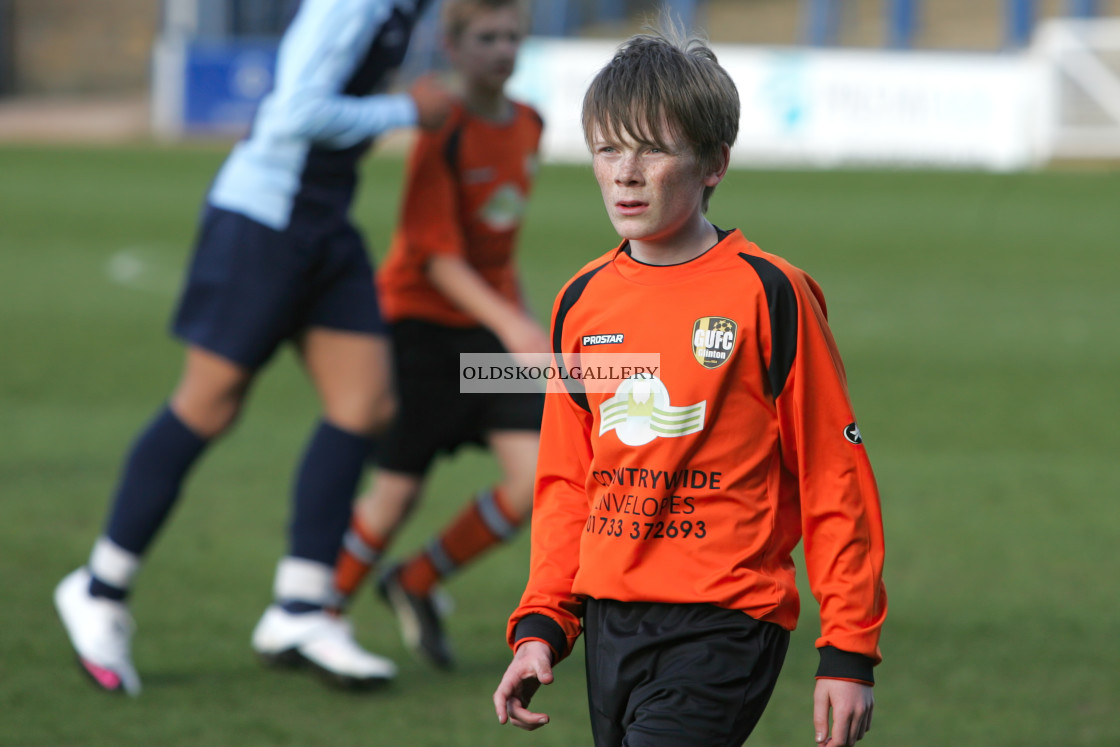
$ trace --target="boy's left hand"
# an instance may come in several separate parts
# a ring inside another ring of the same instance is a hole
[[[849,747],[861,739],[870,729],[874,704],[873,687],[856,682],[823,678],[817,680],[814,696],[814,708],[813,719],[817,744],[823,747]],[[832,720],[831,736],[829,730],[829,714],[831,710]]]
[[[525,642],[518,647],[513,659],[493,696],[493,701],[500,724],[512,723],[520,728],[531,731],[547,724],[550,720],[547,714],[530,711],[528,707],[532,697],[540,686],[550,684],[553,680],[551,665],[551,649],[545,644],[536,640]]]

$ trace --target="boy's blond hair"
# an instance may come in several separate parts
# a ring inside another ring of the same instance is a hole
[[[670,24],[667,31],[654,31],[633,36],[620,47],[613,58],[596,76],[584,97],[582,119],[585,139],[589,145],[597,127],[613,138],[629,137],[641,144],[664,148],[674,139],[692,148],[705,172],[720,164],[723,146],[732,146],[738,134],[740,110],[737,88],[706,43],[697,38],[686,38],[680,29]],[[706,211],[713,187],[705,187],[702,207]]]
[[[441,9],[441,22],[444,36],[453,43],[458,41],[471,20],[481,11],[491,11],[503,9],[509,7],[517,7],[527,26],[528,13],[524,0],[445,0]]]

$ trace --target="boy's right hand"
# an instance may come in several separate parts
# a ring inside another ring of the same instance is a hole
[[[439,80],[434,74],[429,73],[422,76],[413,83],[409,90],[409,94],[412,98],[416,106],[418,114],[418,124],[421,128],[431,130],[438,129],[447,119],[455,100],[454,96]]]

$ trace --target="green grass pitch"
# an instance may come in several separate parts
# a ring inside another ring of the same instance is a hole
[[[883,493],[890,602],[873,728],[865,744],[889,747],[1097,746],[1120,740],[1120,521],[1116,508],[1120,490],[1120,172],[1102,170],[998,175],[967,173],[733,171],[712,200],[711,218],[810,271],[825,290],[860,423]],[[497,724],[489,698],[510,656],[502,640],[505,620],[525,583],[527,535],[488,556],[448,585],[459,606],[448,624],[462,663],[453,675],[431,671],[409,657],[386,610],[367,593],[354,609],[361,641],[401,663],[399,682],[377,694],[331,692],[306,676],[265,670],[251,656],[248,637],[269,596],[272,572],[282,546],[289,477],[317,412],[311,391],[291,352],[282,353],[257,385],[241,423],[196,469],[168,531],[159,538],[137,584],[135,658],[147,689],[138,701],[104,696],[82,680],[50,603],[52,586],[86,556],[103,519],[123,452],[175,383],[182,351],[165,333],[204,192],[225,151],[216,147],[3,148],[0,159],[0,743],[15,745],[588,745],[581,647],[536,701],[554,722],[531,736]],[[543,321],[561,282],[616,241],[588,168],[543,167],[523,237],[521,262],[533,308]],[[783,676],[751,745],[812,745],[811,704],[816,609],[808,593]],[[439,465],[425,503],[394,549],[410,551],[455,511],[469,490],[497,476],[486,455],[474,451]],[[370,158],[355,215],[379,257],[385,249],[398,197],[400,158]]]

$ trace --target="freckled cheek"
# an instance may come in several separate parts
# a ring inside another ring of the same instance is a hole
[[[654,191],[657,196],[657,200],[664,205],[666,204],[671,205],[675,201],[679,191],[678,186],[672,179],[659,179],[656,184]]]
[[[614,208],[613,204],[614,200],[610,188],[609,183],[601,182],[600,185],[600,189],[601,197],[604,207],[609,214],[613,214]]]
[[[686,198],[694,188],[694,182],[682,177],[677,177],[665,181],[663,185],[663,193],[667,198],[675,202],[679,199]]]
[[[593,169],[594,175],[605,198],[606,197],[608,188],[613,182],[613,178],[609,167],[599,162],[595,162]]]
[[[596,179],[601,191],[605,198],[607,189],[609,182],[602,173],[596,170],[595,175]]]

